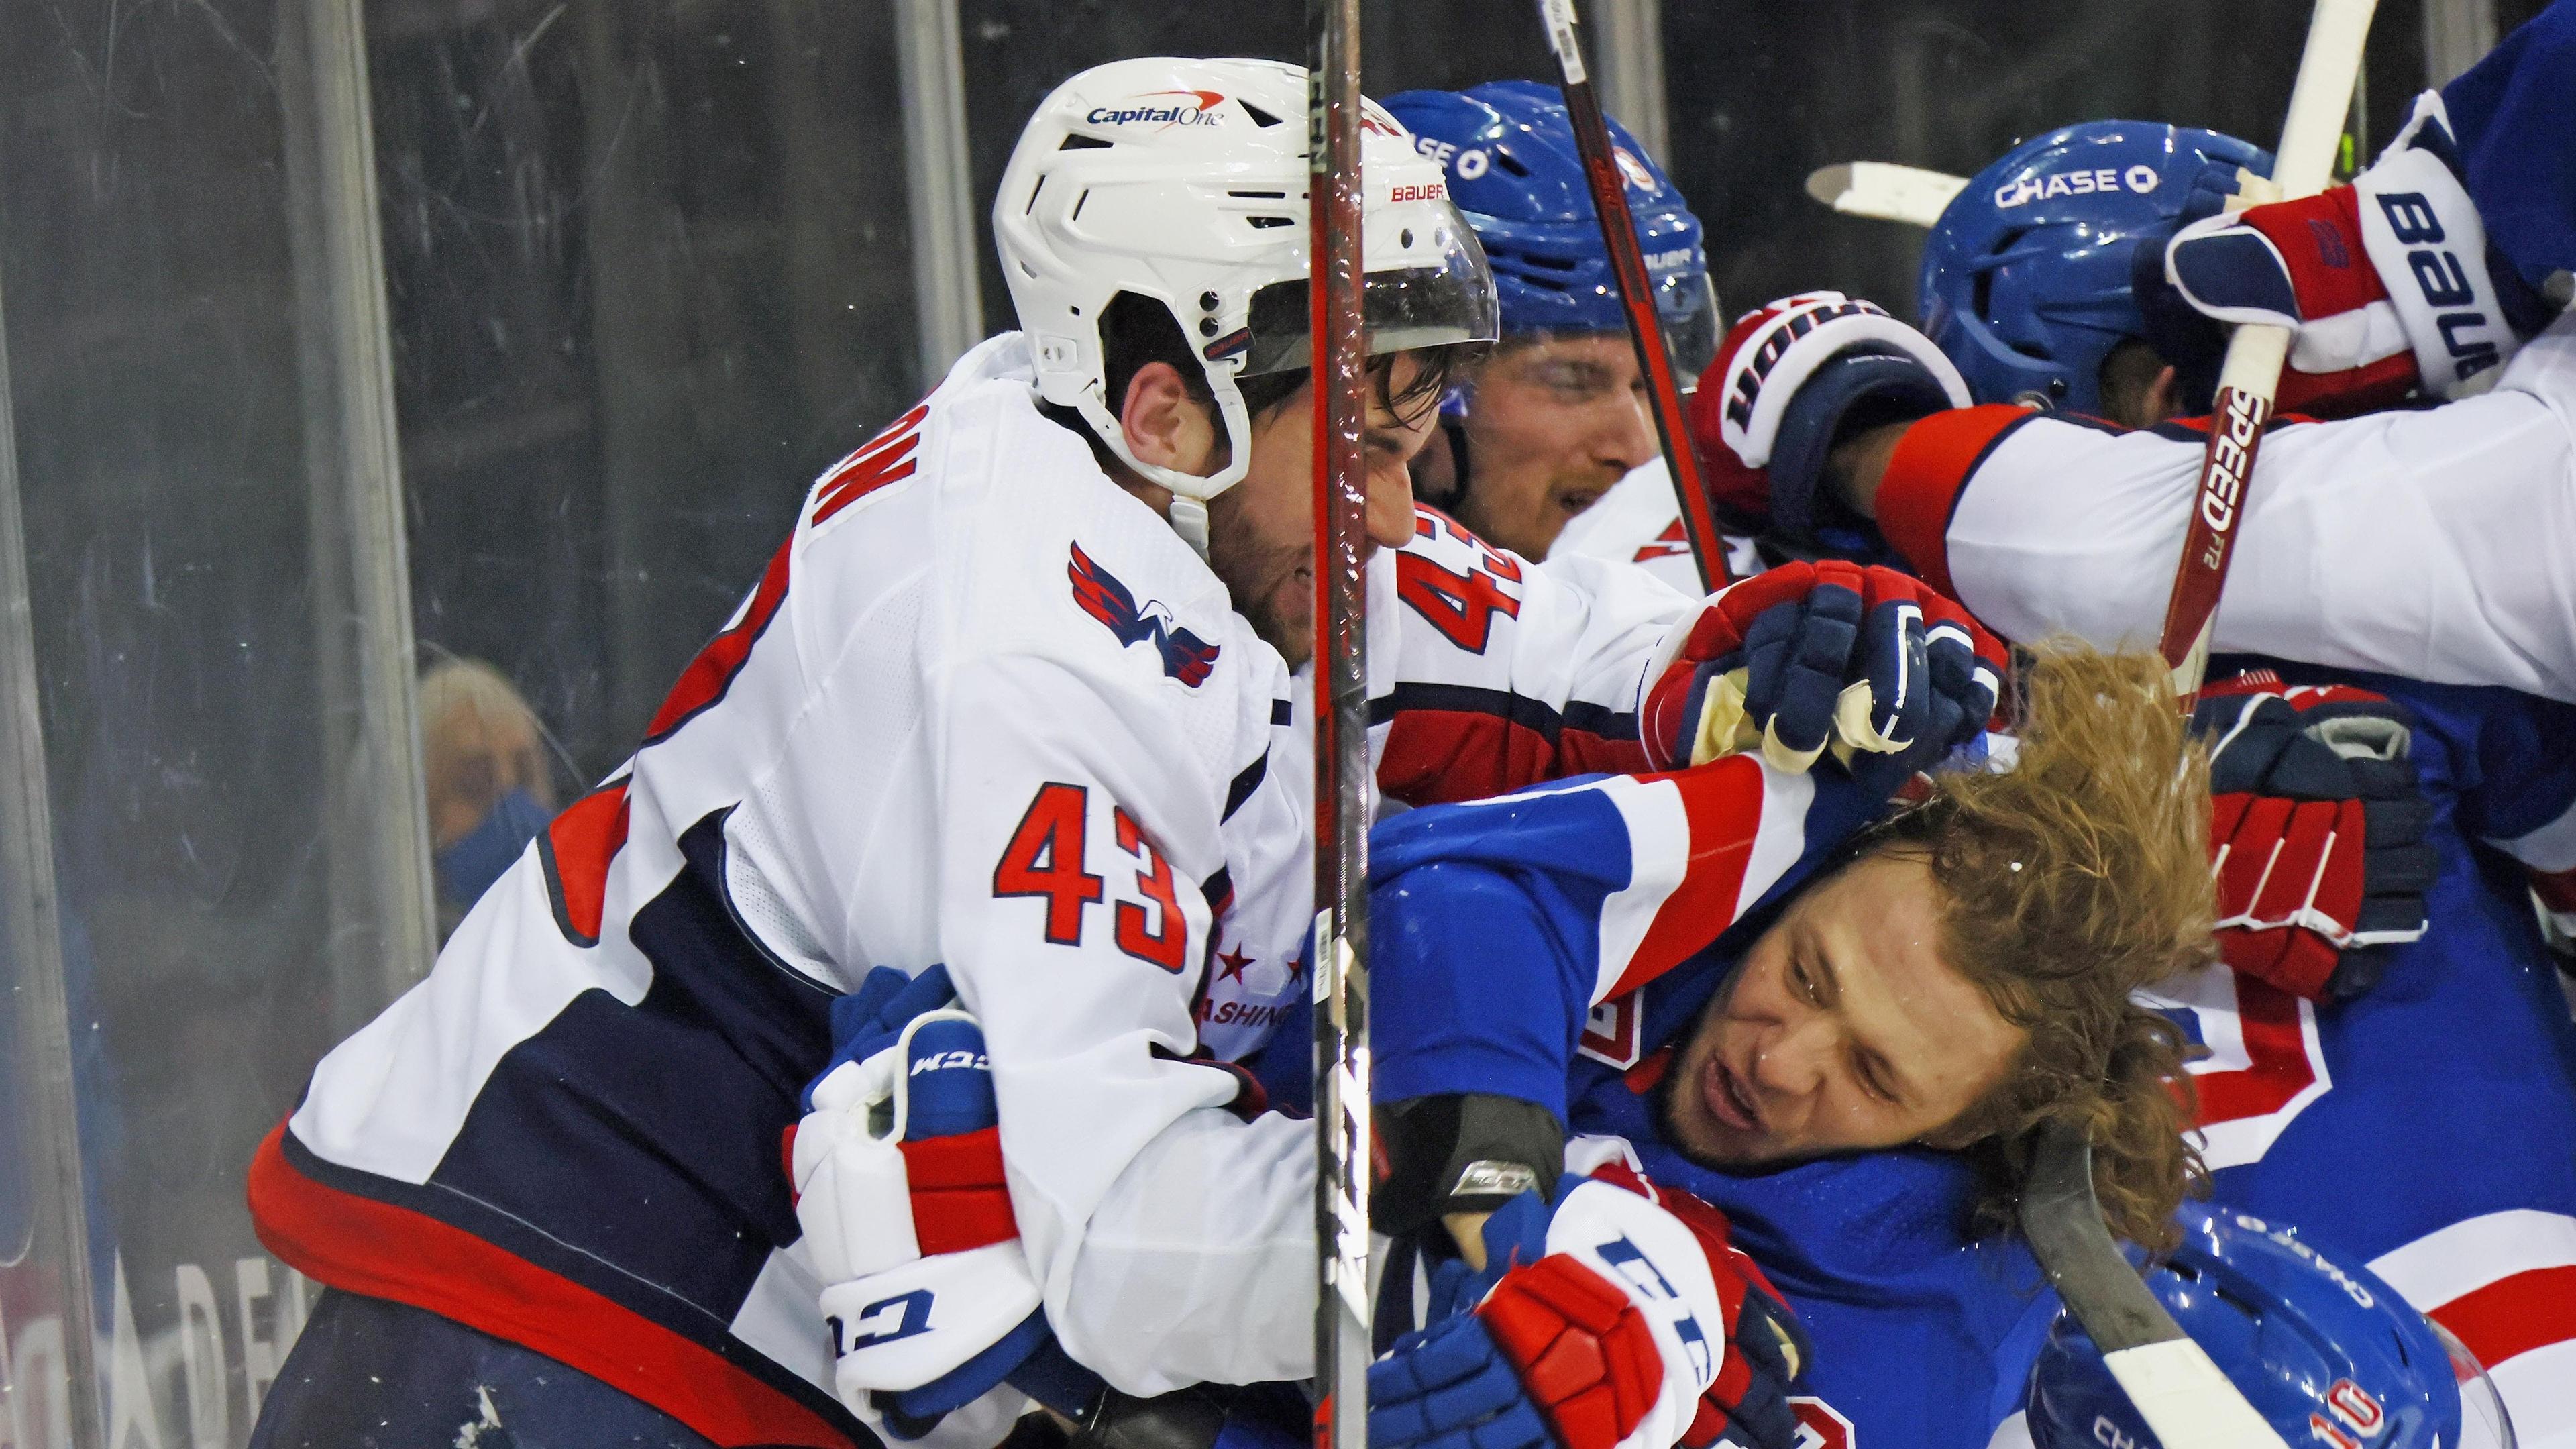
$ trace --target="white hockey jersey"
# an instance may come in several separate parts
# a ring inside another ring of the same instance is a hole
[[[415,1304],[539,1350],[647,1400],[723,1445],[866,1442],[831,1394],[831,1353],[778,1154],[802,1087],[829,1056],[828,1003],[880,964],[916,972],[943,961],[990,1043],[1012,1204],[1064,1347],[1127,1392],[1307,1375],[1314,1290],[1311,1125],[1270,1114],[1224,1060],[1256,1047],[1304,975],[1296,956],[1311,913],[1311,751],[1304,690],[1165,521],[1102,474],[1084,440],[1036,410],[1025,344],[1013,334],[969,352],[933,396],[822,477],[751,597],[683,675],[626,768],[564,812],[466,918],[428,978],[320,1062],[304,1100],[254,1163],[250,1197],[264,1242],[322,1282]],[[1634,767],[1634,699],[1658,643],[1692,606],[1627,568],[1529,569],[1426,512],[1411,547],[1371,562],[1372,745],[1409,762],[1391,792],[1415,800],[1597,764]]]
[[[1703,594],[1667,461],[1659,456],[1631,470],[1596,501],[1569,520],[1548,552],[1550,562],[1579,557],[1637,564],[1685,596]],[[1736,579],[1749,577],[1763,568],[1750,537],[1724,534],[1729,572]]]
[[[2524,347],[2489,393],[2436,407],[2329,422],[2277,421],[2260,448],[2238,529],[2235,557],[2216,616],[2215,648],[2444,683],[2497,685],[2576,702],[2576,404],[2576,314],[2569,314]],[[1899,442],[1875,502],[1880,530],[1917,571],[2006,637],[2029,642],[2064,629],[2100,645],[2154,646],[2180,551],[2206,434],[2186,424],[2129,432],[2073,416],[1992,404],[1938,414],[1912,426]]]

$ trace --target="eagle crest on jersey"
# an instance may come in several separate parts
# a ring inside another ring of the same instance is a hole
[[[1103,624],[1123,646],[1150,640],[1158,652],[1165,675],[1195,689],[1209,677],[1221,648],[1205,641],[1190,630],[1173,623],[1161,603],[1139,606],[1132,591],[1075,543],[1070,546],[1069,576],[1075,601],[1086,613]]]

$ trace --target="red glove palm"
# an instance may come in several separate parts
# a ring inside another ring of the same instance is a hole
[[[1612,1449],[1641,1423],[1661,1392],[1665,1368],[1651,1328],[1625,1294],[1575,1259],[1558,1254],[1507,1272],[1477,1312],[1517,1371],[1528,1394],[1555,1427],[1566,1449]]]
[[[2261,676],[2248,676],[2206,689],[2195,712],[2195,728],[2213,739],[2211,852],[2218,895],[2218,945],[2229,966],[2308,999],[2355,996],[2374,984],[2385,965],[2381,948],[2419,938],[2426,928],[2425,896],[2438,864],[2425,838],[2431,811],[2418,790],[2409,751],[2411,717],[2404,707],[2369,691],[2346,687],[2285,689]]]

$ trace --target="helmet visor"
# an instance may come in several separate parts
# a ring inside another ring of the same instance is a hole
[[[2461,1418],[2457,1449],[2518,1449],[2513,1423],[2493,1382],[2473,1353],[2451,1332],[2428,1316],[2427,1321],[2447,1352],[2459,1392]]]
[[[1705,271],[1694,269],[1667,274],[1656,283],[1656,305],[1669,360],[1685,389],[1691,386],[1712,361],[1719,341],[1718,316],[1714,289]]]
[[[1460,344],[1493,342],[1499,337],[1499,304],[1486,260],[1471,231],[1453,215],[1447,225],[1437,228],[1429,247],[1412,250],[1425,264],[1368,272],[1363,288],[1363,315],[1367,348],[1371,356]],[[1254,292],[1249,309],[1248,339],[1221,339],[1207,348],[1212,362],[1239,344],[1246,353],[1237,377],[1259,376],[1310,367],[1312,358],[1308,280],[1301,277],[1272,283]]]

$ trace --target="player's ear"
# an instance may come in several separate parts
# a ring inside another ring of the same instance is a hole
[[[2143,408],[2150,427],[2178,417],[2182,411],[2178,399],[2177,369],[2169,364],[2161,368],[2149,386],[2143,400]]]
[[[1154,361],[1141,366],[1130,380],[1120,411],[1121,428],[1130,452],[1140,462],[1202,477],[1213,471],[1219,442],[1212,406],[1193,395],[1178,370],[1169,363]]]

